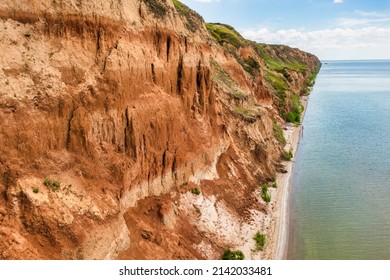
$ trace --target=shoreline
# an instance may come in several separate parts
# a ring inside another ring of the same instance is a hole
[[[282,260],[286,259],[288,244],[289,219],[288,217],[289,213],[288,208],[291,189],[291,184],[292,172],[299,143],[301,138],[302,124],[296,127],[292,125],[291,128],[283,129],[284,135],[286,140],[286,144],[284,148],[287,152],[291,149],[293,153],[293,157],[291,161],[285,161],[285,169],[288,173],[277,173],[276,180],[277,185],[276,200],[272,212],[272,218],[273,224],[268,233],[269,244],[268,244],[265,255],[272,260]],[[304,108],[301,123],[302,123],[304,119],[307,107],[309,96],[305,96],[300,99]]]

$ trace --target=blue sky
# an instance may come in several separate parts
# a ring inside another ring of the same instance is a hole
[[[240,0],[181,0],[186,4],[203,16],[207,22],[218,22],[230,24],[246,38],[260,42],[275,44],[286,44],[316,54],[321,60],[332,59],[390,59],[390,0]]]

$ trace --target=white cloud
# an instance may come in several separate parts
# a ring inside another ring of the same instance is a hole
[[[375,12],[365,12],[367,11],[356,10],[355,13],[360,16],[367,17],[385,17],[386,15],[386,14]]]
[[[337,22],[339,26],[347,27],[362,26],[368,26],[375,23],[375,24],[389,22],[390,20],[390,18],[389,17],[385,17],[381,18],[377,17],[378,18],[341,18],[337,19]]]
[[[341,27],[330,29],[326,29],[310,31],[295,29],[284,29],[273,31],[267,28],[261,28],[257,30],[248,30],[243,32],[244,37],[261,42],[273,44],[283,44],[298,48],[318,55],[321,59],[376,58],[390,58],[388,51],[390,48],[390,27],[378,27],[371,26],[358,28]]]
[[[343,3],[343,0],[335,0],[332,2],[338,4]]]

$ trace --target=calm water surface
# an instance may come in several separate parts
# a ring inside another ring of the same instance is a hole
[[[290,217],[288,259],[390,259],[390,61],[327,61],[323,65],[309,99],[308,107],[303,124],[304,131],[296,157],[292,182],[292,194],[290,198]]]

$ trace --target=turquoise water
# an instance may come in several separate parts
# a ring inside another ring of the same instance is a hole
[[[295,160],[289,205],[290,209],[288,259],[390,259],[390,60],[385,61],[328,61],[323,64],[310,97],[303,125],[304,129]]]

